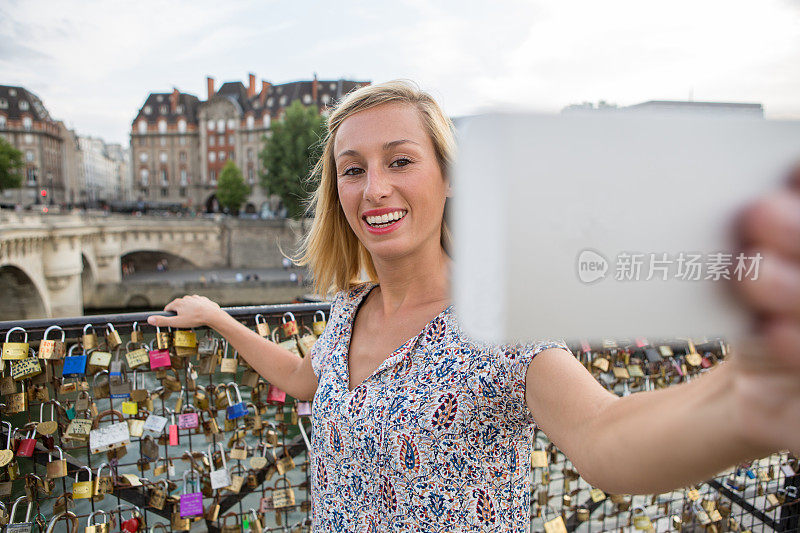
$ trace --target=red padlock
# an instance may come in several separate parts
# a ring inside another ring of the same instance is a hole
[[[35,433],[35,429],[31,429],[28,433],[28,437],[21,440],[18,446],[16,455],[19,457],[32,457],[35,447],[36,441],[34,437]]]
[[[285,404],[286,393],[274,385],[270,384],[268,389],[267,396],[267,403],[280,404]]]
[[[177,446],[179,443],[178,427],[175,422],[175,417],[174,412],[171,415],[171,423],[168,428],[169,440],[169,446]]]
[[[141,525],[139,520],[136,516],[132,510],[131,512],[133,516],[129,519],[123,521],[121,525],[121,532],[136,533],[139,529],[140,525]]]

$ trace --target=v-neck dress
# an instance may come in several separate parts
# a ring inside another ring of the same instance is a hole
[[[312,408],[311,469],[313,531],[318,532],[440,532],[463,531],[500,532],[530,530],[529,460],[535,422],[524,400],[526,371],[532,358],[547,347],[569,349],[563,341],[546,341],[521,345],[490,345],[469,339],[456,322],[452,305],[430,321],[421,332],[399,347],[369,376],[351,392],[348,387],[349,377],[347,358],[354,319],[360,304],[377,284],[369,282],[335,295],[326,329],[315,344],[310,354],[318,385]]]

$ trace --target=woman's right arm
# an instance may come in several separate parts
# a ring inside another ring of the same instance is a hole
[[[202,296],[193,295],[176,299],[166,305],[164,311],[174,311],[177,315],[168,317],[155,315],[148,317],[148,323],[152,326],[186,328],[209,326],[223,336],[254,370],[269,382],[293,397],[302,400],[311,400],[316,392],[317,380],[312,368],[310,357],[301,358],[251,330],[221,309],[219,305]]]

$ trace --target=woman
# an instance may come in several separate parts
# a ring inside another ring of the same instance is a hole
[[[458,327],[449,295],[449,235],[443,212],[451,192],[448,170],[454,151],[452,124],[431,97],[408,83],[396,81],[362,88],[346,96],[329,117],[324,152],[314,171],[320,181],[309,210],[316,216],[299,261],[312,267],[318,293],[335,292],[329,322],[309,357],[301,359],[251,331],[204,297],[188,296],[169,303],[164,310],[178,313],[173,317],[150,316],[151,325],[181,327],[210,326],[224,336],[263,377],[298,399],[314,399],[311,466],[315,529],[321,531],[505,531],[529,529],[529,459],[534,420],[592,485],[613,493],[656,493],[703,480],[732,464],[799,444],[800,311],[800,195],[788,190],[753,207],[742,223],[745,244],[786,258],[783,272],[763,272],[758,282],[745,282],[739,287],[744,300],[762,315],[763,353],[745,352],[687,384],[618,398],[600,386],[560,341],[521,346],[488,346],[471,341]],[[356,282],[363,271],[371,281]]]

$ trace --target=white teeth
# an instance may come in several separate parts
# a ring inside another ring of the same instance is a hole
[[[407,212],[405,211],[394,211],[396,212],[388,213],[383,215],[377,216],[370,216],[366,217],[367,224],[381,226],[398,220],[404,217]]]

